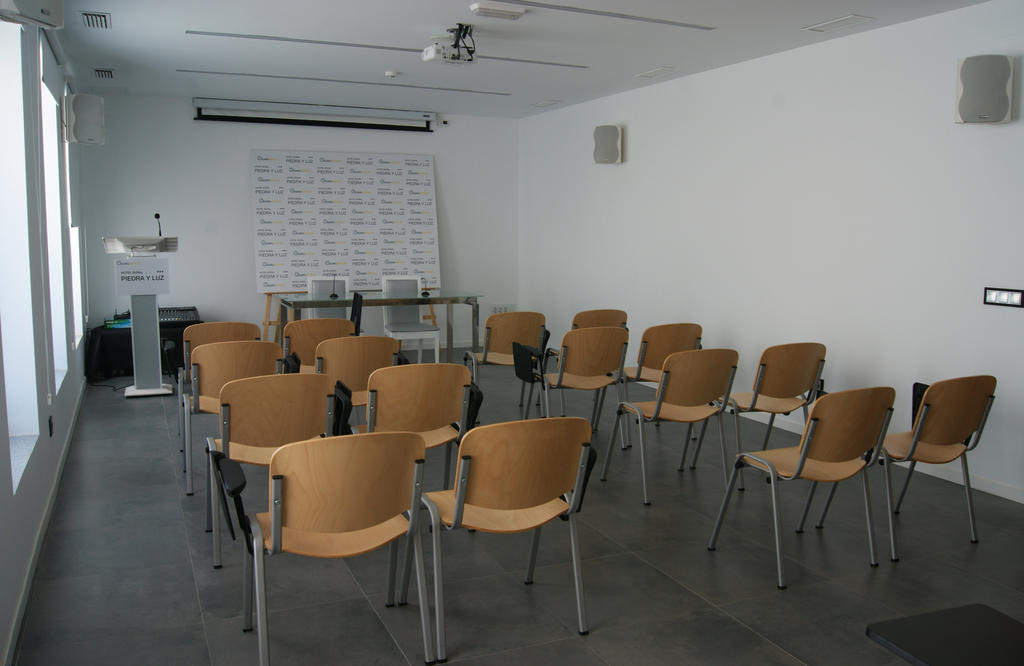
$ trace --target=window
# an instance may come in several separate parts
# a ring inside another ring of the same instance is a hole
[[[40,97],[40,118],[42,133],[42,163],[49,290],[52,360],[54,373],[51,391],[55,396],[68,370],[68,338],[65,306],[63,222],[61,159],[63,151],[60,136],[60,107],[58,99],[64,87],[62,79],[56,86],[53,80],[62,78],[59,67],[46,40],[40,40],[41,58]]]
[[[0,153],[0,205],[5,243],[4,259],[0,264],[0,342],[3,352],[4,392],[8,426],[13,484],[16,489],[25,466],[38,438],[39,421],[37,399],[31,281],[30,275],[24,115],[22,75],[21,27],[0,21],[0,143],[4,148]]]

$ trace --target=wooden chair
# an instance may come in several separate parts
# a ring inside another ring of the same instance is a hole
[[[611,309],[598,309],[592,310],[581,311],[575,314],[573,319],[571,328],[575,329],[596,327],[615,326],[626,328],[627,324],[627,316],[625,312],[621,310]]]
[[[572,389],[594,391],[594,403],[590,426],[596,430],[601,408],[607,388],[612,385],[622,376],[628,342],[628,331],[624,328],[615,326],[582,328],[568,331],[563,337],[558,357],[558,366],[555,372],[545,374],[543,384],[546,412],[550,414],[548,395],[551,389],[558,389],[562,416],[565,412],[563,389]]]
[[[465,435],[460,446],[456,489],[425,493],[422,499],[431,515],[434,561],[435,605],[438,661],[446,660],[445,613],[441,529],[454,530],[460,528],[503,534],[534,531],[525,582],[531,584],[538,550],[541,527],[560,517],[568,518],[579,634],[588,634],[582,585],[579,539],[575,517],[582,500],[590,451],[588,422],[581,418],[571,417],[515,421],[478,427]]]
[[[448,486],[451,467],[451,448],[472,425],[468,414],[471,379],[469,370],[464,365],[444,363],[402,365],[378,369],[370,375],[367,385],[367,432],[410,431],[420,433],[427,449],[445,446],[445,464],[443,478],[443,488]]]
[[[966,453],[974,449],[978,444],[994,399],[996,377],[984,375],[945,380],[933,383],[926,390],[914,419],[912,431],[890,434],[884,441],[883,452],[886,477],[886,492],[892,561],[898,561],[894,514],[898,513],[917,462],[933,464],[946,464],[959,459],[961,463],[969,518],[971,543],[977,543],[978,539]],[[910,462],[907,476],[898,499],[894,506],[890,466],[898,462]]]
[[[491,314],[486,321],[483,348],[482,352],[466,351],[464,361],[469,363],[473,381],[478,383],[478,366],[490,364],[514,367],[513,344],[518,343],[544,351],[549,333],[545,326],[546,320],[542,313],[523,311]],[[526,383],[521,383],[520,404],[522,408]]]
[[[207,452],[221,451],[229,460],[266,467],[276,449],[288,443],[308,439],[330,431],[333,415],[333,385],[325,375],[306,373],[295,373],[244,378],[225,383],[219,394],[221,430],[219,438],[209,437],[207,441]],[[221,497],[211,482],[215,477],[212,460],[208,464],[208,485],[207,524],[213,533],[213,550],[214,568],[221,568],[220,520],[216,519],[217,501]]]
[[[354,335],[354,322],[345,319],[329,318],[321,319],[308,319],[292,321],[285,325],[283,336],[283,350],[285,356],[295,352],[300,360],[300,372],[314,372],[317,345],[326,340]]]
[[[627,412],[636,418],[640,435],[641,467],[644,505],[649,505],[646,469],[646,448],[645,423],[668,421],[688,424],[678,471],[683,469],[694,424],[703,423],[700,439],[691,467],[695,467],[709,418],[718,416],[724,475],[728,475],[728,464],[721,416],[727,402],[736,371],[738,352],[728,349],[708,349],[676,352],[667,357],[658,372],[660,379],[655,401],[620,402],[602,469],[601,480],[605,480],[612,452],[616,432],[620,427],[622,418]]]
[[[317,346],[315,371],[328,376],[332,387],[336,381],[342,381],[352,392],[351,401],[354,406],[365,406],[367,402],[367,385],[369,377],[375,370],[395,365],[400,348],[400,341],[386,336],[351,336],[325,340]]]
[[[661,378],[662,367],[666,358],[673,353],[701,348],[702,327],[698,324],[692,323],[676,323],[659,325],[647,328],[642,335],[636,367],[625,367],[623,378],[624,384],[624,395],[628,401],[628,386],[629,382],[645,382],[658,383]]]
[[[473,381],[477,381],[478,366],[490,364],[514,367],[512,348],[514,341],[525,345],[541,347],[545,329],[545,317],[542,313],[523,311],[492,314],[486,318],[485,326],[483,352],[466,352],[465,359],[470,365]]]
[[[187,326],[182,333],[183,345],[183,365],[179,368],[177,385],[178,419],[179,435],[183,434],[186,405],[185,395],[190,387],[191,351],[202,344],[218,342],[250,340],[260,340],[260,331],[257,325],[246,322],[206,322]],[[184,454],[184,440],[181,445]]]
[[[384,306],[384,326],[385,334],[399,340],[417,340],[417,362],[422,364],[422,339],[432,339],[434,344],[435,363],[440,361],[440,328],[435,324],[427,324],[422,321],[419,305],[392,305]],[[385,297],[398,297],[419,298],[424,288],[424,279],[419,276],[397,275],[385,275],[381,277],[382,290]]]
[[[786,587],[782,553],[778,490],[778,481],[804,479],[812,482],[808,502],[819,482],[837,483],[861,473],[871,566],[877,566],[877,561],[867,471],[877,458],[889,424],[895,393],[891,387],[878,387],[831,393],[820,398],[813,404],[800,444],[796,446],[738,454],[726,490],[708,546],[708,550],[714,550],[731,494],[742,467],[752,467],[766,473],[771,487],[779,590]],[[806,506],[797,531],[801,531],[806,512]]]
[[[271,374],[278,372],[282,354],[280,346],[275,343],[255,340],[207,343],[193,348],[190,355],[191,392],[183,397],[184,404],[183,429],[186,476],[186,495],[192,495],[194,491],[193,478],[191,425],[193,414],[202,413],[218,414],[220,408],[219,397],[221,388],[229,381],[240,378]]]
[[[825,361],[825,345],[810,342],[784,344],[766,348],[762,353],[752,391],[733,394],[729,402],[734,414],[738,452],[743,452],[740,424],[740,414],[747,412],[764,412],[770,414],[761,449],[766,450],[777,414],[786,415],[802,407],[806,423],[808,405],[813,403]],[[739,484],[740,491],[744,488],[741,474]]]
[[[323,438],[292,443],[276,449],[270,460],[270,500],[267,512],[249,514],[251,555],[246,551],[245,584],[243,595],[243,630],[252,630],[252,602],[255,595],[260,666],[270,664],[265,557],[283,552],[318,558],[346,558],[390,545],[386,606],[393,606],[398,539],[404,535],[414,548],[425,663],[432,664],[435,660],[429,627],[429,610],[419,521],[422,486],[424,442],[414,433],[375,433]],[[351,657],[358,662],[365,655]]]

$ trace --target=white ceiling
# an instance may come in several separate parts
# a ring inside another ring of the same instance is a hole
[[[361,106],[517,118],[717,67],[979,3],[974,0],[557,0],[550,2],[518,2],[527,12],[517,21],[473,16],[466,0],[65,0],[65,28],[58,33],[77,92],[185,97],[204,97]],[[473,24],[478,62],[462,65],[421,62],[419,51],[458,22]],[[800,28],[851,14],[872,17],[874,21],[827,33],[811,32]],[[84,28],[82,10],[110,13],[110,29]],[[662,77],[647,80],[634,75],[660,67],[674,68]],[[114,69],[113,80],[96,79],[94,68]],[[401,73],[392,80],[383,75],[388,69]],[[612,12],[656,21],[615,17]],[[558,102],[543,109],[535,104],[552,100]],[[714,27],[707,30],[665,22]]]

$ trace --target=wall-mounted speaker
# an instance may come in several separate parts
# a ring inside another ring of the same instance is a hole
[[[105,140],[104,107],[103,98],[97,95],[81,94],[67,94],[64,99],[64,120],[65,140],[70,143],[81,143],[97,145],[103,144]]]
[[[958,77],[956,115],[956,123],[1004,123],[1010,121],[1013,93],[1013,57],[1003,55],[979,55],[963,58],[958,61]]]
[[[594,149],[593,154],[594,162],[598,164],[614,164],[622,162],[622,129],[617,125],[601,125],[594,128]]]

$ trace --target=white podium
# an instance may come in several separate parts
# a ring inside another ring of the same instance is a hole
[[[163,382],[159,328],[159,317],[156,296],[160,294],[168,294],[170,290],[167,258],[155,256],[154,252],[173,252],[177,250],[177,237],[160,237],[151,238],[133,237],[103,238],[106,253],[122,255],[116,259],[116,295],[130,295],[132,352],[134,384],[125,389],[125,397],[130,398],[173,394],[172,385]]]

